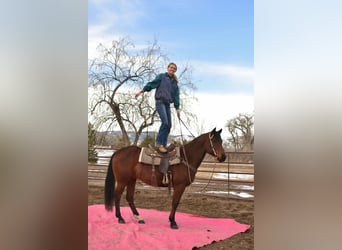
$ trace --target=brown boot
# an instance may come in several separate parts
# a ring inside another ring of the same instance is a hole
[[[158,145],[157,147],[160,152],[162,153],[166,153],[167,151],[167,149],[162,145]]]

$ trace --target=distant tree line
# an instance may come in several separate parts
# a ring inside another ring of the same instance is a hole
[[[227,140],[223,142],[224,148],[228,151],[235,151],[239,152],[248,151],[254,151],[254,114],[239,114],[239,115],[227,121],[225,128],[230,132],[230,136]],[[119,132],[115,133],[111,131],[112,132],[101,132],[95,131],[93,126],[90,122],[88,125],[88,153],[89,159],[96,158],[96,152],[94,149],[94,145],[101,146],[109,146],[113,149],[117,149],[125,146],[125,143],[121,133]],[[154,131],[150,133],[149,132],[137,146],[146,147],[150,144],[154,144],[156,135]],[[189,141],[188,140],[180,138],[172,140],[177,146],[185,144]]]

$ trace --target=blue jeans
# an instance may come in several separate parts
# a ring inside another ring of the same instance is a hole
[[[160,144],[165,146],[166,148],[169,133],[172,125],[171,116],[170,104],[166,104],[162,101],[160,100],[156,100],[156,109],[158,113],[161,120],[161,125],[159,129],[158,135],[156,140],[157,144]]]

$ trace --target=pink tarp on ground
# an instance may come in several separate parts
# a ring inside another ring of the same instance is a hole
[[[239,223],[232,219],[214,218],[210,218],[178,212],[176,214],[176,221],[179,227],[177,230],[171,229],[168,219],[169,212],[147,209],[138,208],[141,217],[145,220],[146,224],[139,224],[133,216],[129,207],[121,207],[121,213],[127,224],[119,224],[115,216],[115,212],[107,212],[103,205],[93,205],[88,207],[88,250],[111,250],[115,249],[154,250],[172,250],[191,249],[194,247],[200,247],[211,243],[215,241],[223,240],[241,232],[244,232],[251,226]]]

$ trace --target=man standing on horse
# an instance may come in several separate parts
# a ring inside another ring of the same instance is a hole
[[[178,77],[174,74],[177,70],[177,65],[174,63],[169,63],[166,73],[162,73],[157,75],[153,81],[147,83],[140,91],[135,94],[135,99],[142,93],[151,91],[152,89],[156,89],[155,94],[156,109],[158,113],[161,120],[161,124],[156,141],[158,150],[163,153],[167,152],[166,146],[171,127],[172,127],[171,116],[170,104],[173,103],[176,110],[178,118],[180,117],[180,113],[179,108],[180,105],[179,96]]]

